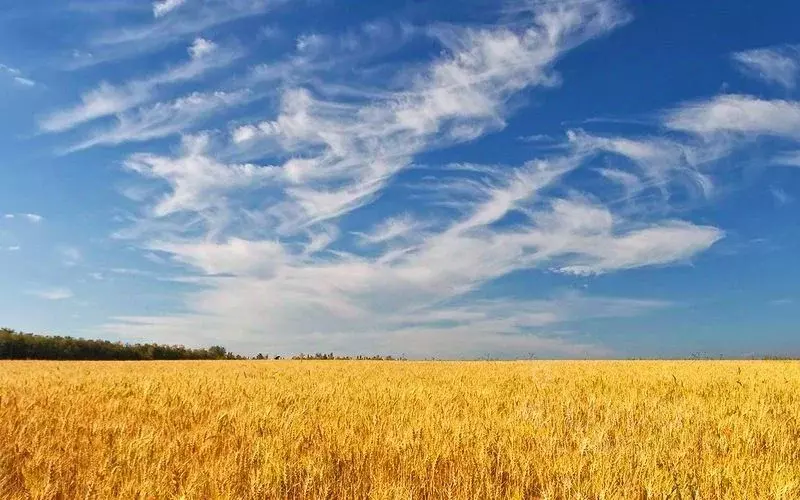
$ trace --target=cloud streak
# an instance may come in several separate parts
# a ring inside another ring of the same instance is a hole
[[[0,64],[0,76],[4,76],[8,77],[15,83],[21,86],[26,87],[33,87],[37,85],[36,81],[33,80],[23,75],[22,71],[16,68],[2,64]]]
[[[19,219],[23,219],[33,224],[37,224],[41,223],[44,219],[44,217],[38,214],[34,213],[20,213],[16,214],[12,213],[3,214],[3,218],[8,220]]]
[[[132,26],[120,27],[92,36],[85,51],[89,56],[75,58],[67,65],[71,70],[140,56],[153,52],[173,44],[192,40],[199,34],[218,26],[238,20],[263,14],[285,3],[288,0],[199,0],[187,3],[182,0],[164,0],[153,3],[153,20]]]
[[[339,217],[372,201],[391,178],[410,164],[414,155],[426,150],[465,142],[505,127],[506,103],[509,97],[527,88],[554,86],[558,81],[551,66],[568,50],[610,31],[627,21],[628,17],[610,1],[576,3],[568,10],[548,5],[540,9],[527,26],[516,30],[503,26],[487,29],[438,28],[435,33],[446,53],[412,80],[406,89],[358,102],[322,100],[305,88],[293,88],[283,92],[281,112],[277,119],[239,127],[233,133],[233,141],[244,148],[256,144],[259,154],[290,154],[303,150],[320,150],[317,154],[289,161],[282,167],[287,180],[296,186],[286,190],[290,197],[280,211],[299,211],[306,214],[290,222],[295,225],[312,224]]]
[[[94,89],[82,95],[80,103],[70,108],[54,112],[40,121],[40,128],[46,132],[62,132],[101,118],[113,115],[117,115],[153,100],[159,87],[195,79],[212,70],[227,66],[241,56],[241,52],[231,48],[222,48],[213,42],[198,36],[188,48],[189,60],[143,79],[134,80],[122,85],[116,86],[104,82]]]
[[[39,298],[44,300],[55,301],[59,301],[69,299],[73,297],[74,295],[70,289],[61,287],[57,287],[55,288],[51,288],[39,290],[30,293],[34,295]]]
[[[138,207],[115,237],[130,240],[158,271],[136,272],[137,279],[175,281],[188,288],[178,309],[160,314],[118,316],[101,327],[124,338],[201,345],[221,341],[239,352],[297,352],[307,348],[353,354],[394,353],[418,357],[519,357],[521,353],[570,357],[614,355],[599,338],[583,336],[601,320],[639,317],[675,306],[670,302],[544,289],[553,279],[575,289],[601,275],[701,262],[704,253],[725,237],[727,229],[693,219],[691,209],[726,195],[737,173],[749,163],[800,166],[800,103],[790,98],[797,81],[796,47],[786,45],[739,52],[730,56],[740,72],[783,90],[784,99],[735,93],[698,97],[652,113],[629,128],[588,120],[581,127],[557,132],[541,127],[522,131],[513,119],[528,100],[547,99],[574,70],[559,73],[573,49],[589,44],[631,21],[631,15],[616,0],[512,1],[485,11],[480,23],[415,25],[384,21],[362,24],[339,33],[281,31],[293,47],[288,54],[252,62],[263,54],[224,47],[206,38],[219,24],[267,12],[282,2],[247,0],[163,0],[146,4],[137,24],[93,37],[90,48],[100,62],[144,54],[178,42],[187,45],[183,61],[129,81],[93,84],[77,103],[41,119],[42,132],[61,133],[89,125],[68,152],[103,146],[140,145],[122,160],[128,203]],[[477,165],[466,146],[505,130],[511,122],[515,136],[526,137],[528,156],[501,153]],[[221,67],[231,67],[238,76],[181,96],[167,93],[169,85],[198,81]],[[783,186],[770,189],[775,202],[786,207],[796,196]],[[525,297],[508,296],[507,290],[525,288]]]
[[[729,94],[718,96],[710,100],[688,103],[669,112],[665,117],[665,124],[671,129],[704,135],[727,133],[754,135],[768,135],[800,140],[800,102],[787,100],[768,100],[746,95]]]
[[[308,342],[341,350],[399,351],[406,342],[428,342],[417,352],[442,350],[451,338],[464,338],[462,355],[473,355],[489,344],[506,353],[511,349],[548,350],[562,355],[603,352],[601,347],[548,336],[545,331],[589,313],[566,306],[560,300],[473,303],[467,297],[486,284],[516,271],[560,267],[563,272],[603,272],[688,258],[713,238],[693,237],[691,225],[650,228],[654,234],[664,229],[689,242],[661,252],[624,239],[640,234],[607,212],[611,224],[604,232],[588,236],[553,216],[562,206],[543,197],[587,157],[577,149],[568,155],[501,169],[477,167],[487,178],[471,186],[472,201],[457,205],[459,178],[446,182],[437,194],[446,211],[386,213],[374,224],[343,232],[343,224],[354,212],[377,201],[420,153],[469,141],[505,127],[508,99],[526,89],[555,87],[560,81],[553,67],[564,53],[627,22],[629,17],[612,1],[570,3],[568,7],[546,3],[529,13],[525,25],[475,28],[438,27],[430,32],[444,52],[410,79],[402,68],[395,81],[406,82],[399,88],[371,88],[325,83],[302,86],[302,81],[321,82],[312,74],[331,70],[319,62],[344,42],[306,36],[297,42],[298,57],[285,70],[307,72],[308,79],[284,78],[277,117],[235,127],[220,156],[206,135],[187,136],[178,155],[136,154],[126,164],[129,170],[169,187],[166,192],[150,198],[136,234],[147,252],[156,252],[184,270],[199,290],[186,297],[186,314],[153,318],[128,316],[106,326],[110,330],[145,336],[179,338],[199,323],[223,326],[243,345],[264,341],[259,332],[277,332],[268,341],[293,349]],[[351,44],[363,54],[348,60],[368,62],[372,37],[366,33]],[[625,310],[626,299],[582,299],[584,304],[618,304]],[[231,157],[273,159],[266,164],[223,161]],[[586,251],[583,245],[608,245],[609,255]],[[523,225],[502,227],[505,218],[523,216]],[[555,233],[566,240],[559,248],[547,242]],[[614,261],[609,254],[625,249],[625,260]],[[564,200],[571,208],[588,205],[578,200]],[[648,306],[636,308],[636,315],[652,309]],[[137,137],[127,131],[113,136]]]
[[[153,13],[154,17],[158,18],[164,16],[177,9],[181,7],[187,0],[164,0],[162,1],[158,1],[153,3]]]
[[[117,145],[130,142],[142,142],[178,134],[200,123],[215,113],[227,108],[242,104],[250,98],[250,94],[245,91],[224,92],[218,91],[211,93],[193,93],[170,102],[156,104],[149,107],[143,107],[131,113],[117,115],[115,126],[94,131],[87,139],[67,149],[67,154],[102,145]]]
[[[760,79],[767,83],[780,86],[787,89],[794,89],[800,72],[800,46],[794,45],[785,45],[781,46],[756,49],[733,53],[732,58],[743,73],[749,76]]]

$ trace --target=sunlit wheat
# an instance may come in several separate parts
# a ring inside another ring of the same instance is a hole
[[[0,362],[0,498],[465,498],[800,498],[800,362],[364,362],[332,361],[197,362],[21,362]]]

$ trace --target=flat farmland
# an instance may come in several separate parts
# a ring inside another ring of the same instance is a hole
[[[0,361],[0,498],[298,498],[554,498],[800,498],[800,363],[789,361],[570,361],[472,362],[289,361],[60,362]]]

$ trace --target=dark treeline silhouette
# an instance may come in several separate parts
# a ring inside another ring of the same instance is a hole
[[[202,360],[247,359],[228,352],[223,346],[213,346],[208,348],[196,349],[177,346],[154,344],[129,344],[99,340],[90,340],[78,338],[55,336],[45,336],[18,332],[3,327],[0,331],[0,359],[72,360]]]
[[[361,355],[353,357],[349,356],[336,356],[332,353],[317,353],[312,355],[308,354],[304,354],[300,354],[292,357],[293,360],[377,360],[392,361],[405,360],[405,357],[381,356],[376,355],[374,356],[361,356]]]
[[[56,336],[42,335],[19,332],[6,328],[0,328],[0,359],[61,360],[116,360],[125,361],[148,360],[267,360],[271,358],[261,353],[251,358],[231,353],[221,346],[214,346],[207,348],[192,349],[180,345],[144,344],[132,344],[102,340],[91,340],[66,336]],[[308,354],[300,354],[290,358],[296,360],[383,360],[388,361],[405,360],[405,357],[381,356],[336,356],[332,353],[317,353],[312,355]],[[280,360],[282,356],[276,355],[273,359]]]

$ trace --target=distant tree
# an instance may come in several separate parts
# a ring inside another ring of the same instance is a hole
[[[0,359],[36,359],[59,360],[170,360],[193,359],[244,359],[243,357],[229,353],[223,347],[217,346],[207,349],[190,349],[180,345],[140,344],[127,344],[102,340],[77,339],[70,337],[36,335],[18,332],[3,327],[0,331]]]
[[[337,356],[332,353],[317,353],[313,355],[309,355],[301,353],[292,357],[293,360],[349,360],[353,359],[360,360],[383,360],[388,361],[401,360],[405,360],[404,356],[396,358],[390,355],[388,356],[382,356],[378,355],[370,356],[358,355],[354,358],[349,356]]]
[[[208,349],[212,359],[225,359],[227,355],[227,352],[225,348],[221,346],[213,346]]]

